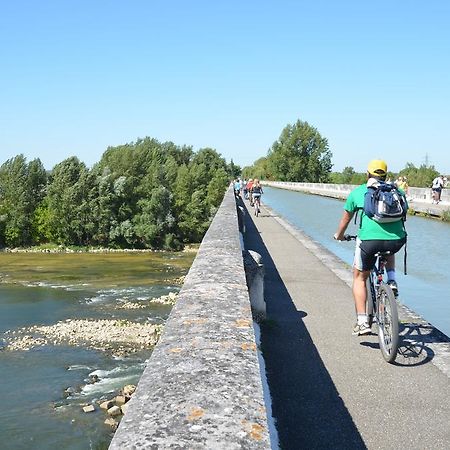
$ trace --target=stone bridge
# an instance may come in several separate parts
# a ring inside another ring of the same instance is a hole
[[[245,272],[240,229],[243,225],[233,192],[230,188],[226,193],[223,202],[201,244],[198,254],[186,278],[159,342],[149,360],[127,411],[110,445],[110,449],[157,449],[161,448],[184,449],[270,449],[269,429],[263,385],[265,378],[261,373],[255,332]],[[249,275],[254,271],[253,281],[258,279],[258,263],[249,261]],[[255,304],[257,316],[264,315],[264,306]]]
[[[134,449],[343,449],[450,449],[450,339],[413,312],[400,305],[401,345],[395,365],[385,363],[380,354],[376,333],[356,339],[350,332],[354,319],[350,267],[264,206],[258,219],[244,213],[247,207],[229,189],[202,243],[160,339],[141,378],[136,392],[110,446],[111,450]],[[258,259],[260,254],[264,265],[264,275]],[[264,319],[258,324],[253,318]]]

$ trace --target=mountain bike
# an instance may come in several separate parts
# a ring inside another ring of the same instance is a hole
[[[397,355],[399,344],[399,324],[397,303],[393,291],[384,278],[385,273],[386,257],[391,252],[378,252],[376,255],[376,260],[373,268],[370,272],[367,283],[369,293],[366,304],[366,308],[369,326],[371,327],[374,322],[378,325],[378,338],[381,352],[385,360],[389,363],[393,363]],[[344,239],[348,241],[356,239],[356,236],[349,235],[345,235]]]
[[[254,213],[257,218],[260,212],[260,195],[255,195],[254,193],[253,198]]]

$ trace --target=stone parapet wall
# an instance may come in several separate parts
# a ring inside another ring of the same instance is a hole
[[[210,449],[270,449],[269,433],[251,311],[244,270],[235,198],[231,187],[226,193],[223,202],[203,240],[196,258],[186,278],[159,342],[150,358],[126,413],[110,445],[110,450],[169,448]]]
[[[343,184],[286,182],[274,181],[263,181],[263,185],[297,191],[301,191],[319,195],[342,199],[346,199],[350,191],[356,187],[356,185]],[[441,202],[438,206],[432,205],[431,192],[431,188],[425,188],[409,187],[408,192],[408,200],[411,208],[418,212],[424,213],[435,216],[441,216],[444,210],[450,209],[450,189],[443,189],[441,196]]]
[[[277,181],[263,181],[264,185],[297,191],[302,191],[314,194],[317,194],[345,200],[351,190],[357,186],[345,184],[340,185],[336,184],[316,183],[283,182]]]
[[[293,190],[303,191],[312,193],[329,194],[330,197],[345,199],[350,191],[358,185],[342,184],[320,183],[281,182],[279,181],[263,181],[263,184],[270,186]],[[427,201],[431,203],[431,188],[425,188],[409,187],[408,192],[408,198],[419,201]],[[443,189],[441,196],[442,203],[447,203],[450,205],[450,189]]]

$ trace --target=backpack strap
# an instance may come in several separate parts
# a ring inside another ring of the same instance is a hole
[[[405,236],[404,255],[404,275],[407,275],[407,244],[408,238],[407,240],[408,235],[406,231],[405,224],[405,220],[402,219],[403,228],[405,232]]]
[[[362,219],[364,208],[362,207],[358,207],[354,212],[354,219],[353,219],[355,226],[357,223],[358,214],[360,217],[359,224],[359,228],[361,228],[362,224]]]

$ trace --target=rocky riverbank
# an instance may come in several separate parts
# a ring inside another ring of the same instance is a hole
[[[140,302],[139,303],[126,301],[117,306],[117,309],[129,310],[134,309],[143,309],[147,308],[151,304],[155,304],[168,305],[173,306],[176,302],[178,294],[174,292],[169,292],[169,294],[160,296],[160,297],[150,299],[148,303]]]
[[[120,390],[118,394],[108,399],[102,399],[96,402],[98,404],[91,403],[82,405],[83,412],[88,413],[94,412],[99,408],[107,413],[107,419],[103,422],[115,431],[122,417],[126,412],[129,400],[130,400],[136,389],[136,385],[126,385]]]
[[[48,247],[16,247],[12,248],[8,247],[0,248],[0,252],[11,253],[149,253],[166,252],[166,250],[146,249],[137,249],[133,248],[127,249],[110,248],[80,247],[75,247],[75,248],[58,245],[60,246]],[[184,247],[182,251],[184,253],[197,253],[199,246],[198,244],[191,244]]]
[[[12,331],[6,331],[4,335],[5,350],[12,350],[26,351],[38,346],[51,345],[61,345],[84,346],[94,349],[108,352],[117,356],[122,356],[154,346],[157,342],[162,331],[162,325],[136,323],[126,320],[112,320],[108,319],[98,320],[86,320],[68,319],[52,325],[27,327]]]

